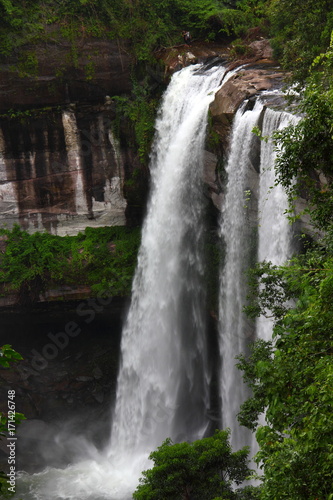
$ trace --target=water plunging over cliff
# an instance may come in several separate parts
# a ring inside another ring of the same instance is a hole
[[[279,130],[298,120],[298,118],[286,112],[277,112],[267,108],[265,112],[262,127],[262,135],[268,139],[262,142],[261,147],[260,174],[258,209],[259,217],[258,242],[258,262],[268,261],[275,265],[282,265],[292,256],[293,248],[293,234],[292,227],[287,218],[285,212],[288,207],[288,201],[286,193],[281,185],[275,185],[275,179],[274,162],[276,157],[276,153],[271,136],[274,131]],[[256,337],[268,341],[272,339],[273,324],[273,320],[269,317],[260,316],[256,322]],[[252,457],[258,450],[258,445],[255,438],[255,434],[253,434],[250,448]],[[264,414],[259,417],[259,425],[265,425],[265,416]]]
[[[23,476],[22,481],[31,487],[31,496],[26,494],[25,499],[48,500],[129,499],[136,486],[141,471],[148,466],[147,457],[167,437],[177,440],[193,439],[202,437],[208,425],[209,371],[206,358],[204,269],[203,254],[203,219],[204,201],[202,183],[203,153],[208,109],[225,71],[221,66],[204,71],[200,65],[189,67],[174,75],[165,95],[156,125],[156,136],[151,160],[152,189],[142,236],[142,241],[132,293],[132,300],[122,337],[122,365],[119,373],[116,405],[110,446],[102,455],[87,445],[83,448],[87,460],[62,470],[48,469],[31,477]]]
[[[247,288],[246,270],[257,261],[271,261],[279,266],[291,256],[292,229],[284,213],[288,206],[286,194],[280,185],[275,187],[274,162],[276,156],[271,138],[267,142],[265,137],[270,137],[274,131],[287,125],[294,118],[290,114],[271,110],[263,106],[259,100],[253,109],[243,112],[241,108],[235,116],[229,159],[227,167],[228,179],[226,197],[221,219],[221,232],[225,242],[226,252],[225,263],[222,271],[220,301],[220,323],[221,381],[222,417],[223,427],[231,427],[231,445],[235,450],[245,445],[250,445],[252,454],[256,451],[255,436],[248,430],[237,423],[237,415],[241,405],[250,395],[242,380],[242,374],[236,367],[236,356],[247,351],[248,342],[258,337],[270,340],[272,335],[272,322],[260,317],[255,324],[251,323],[242,311],[246,303]],[[255,125],[261,126],[264,138],[258,146],[258,140],[252,131]],[[252,185],[251,176],[259,168],[259,188]]]
[[[235,366],[235,356],[246,351],[246,347],[253,334],[252,328],[242,310],[245,304],[246,296],[246,279],[245,272],[251,263],[251,251],[255,253],[255,248],[251,248],[255,243],[253,236],[254,230],[250,223],[249,218],[248,202],[246,193],[249,189],[249,174],[251,167],[250,153],[255,137],[252,132],[253,127],[257,125],[262,109],[262,105],[257,103],[254,109],[243,112],[242,108],[237,112],[234,120],[229,157],[226,169],[228,176],[227,190],[221,220],[221,234],[224,239],[226,256],[221,278],[220,309],[220,333],[221,371],[220,383],[222,404],[222,423],[224,428],[228,427],[232,429],[231,440],[232,447],[237,449],[247,444],[250,439],[250,433],[237,425],[236,416],[239,410],[239,404],[247,398],[248,394],[247,388],[243,382],[241,373]]]
[[[288,204],[287,196],[281,185],[275,186],[275,172],[273,166],[276,155],[274,149],[272,140],[269,139],[261,144],[261,152],[259,196],[259,219],[258,242],[258,262],[269,261],[276,265],[281,265],[287,261],[291,256],[292,250],[292,228],[285,214]],[[262,133],[264,137],[270,137],[273,131],[281,129],[298,119],[291,114],[284,112],[275,112],[268,108],[265,112],[264,116]],[[270,340],[272,333],[272,319],[261,317],[257,321],[257,336],[265,340]]]
[[[204,270],[202,244],[203,223],[202,218],[203,208],[202,171],[207,109],[221,80],[223,70],[216,68],[202,74],[197,67],[191,67],[175,75],[166,93],[160,115],[157,121],[157,134],[152,156],[152,192],[143,231],[137,270],[133,286],[132,303],[122,338],[122,365],[119,376],[116,408],[110,451],[123,449],[140,450],[154,449],[162,440],[169,436],[175,439],[189,439],[201,437],[207,425],[206,409],[208,405],[208,381],[205,375],[206,360],[205,343],[205,321],[204,317],[205,297],[202,280]]]

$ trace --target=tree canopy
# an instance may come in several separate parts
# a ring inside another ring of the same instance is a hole
[[[232,486],[233,482],[238,485],[246,479],[250,472],[248,465],[248,451],[246,447],[236,452],[232,452],[229,442],[229,431],[216,431],[214,435],[191,443],[185,442],[173,444],[169,438],[156,450],[152,452],[149,458],[153,461],[153,468],[143,472],[143,476],[137,489],[133,495],[135,500],[222,500],[258,498],[250,495],[253,491],[252,487],[246,488],[240,493],[235,492]]]
[[[7,56],[14,53],[26,64],[27,55],[23,50],[24,45],[42,41],[60,44],[64,37],[75,46],[75,40],[91,37],[118,39],[126,39],[130,41],[132,54],[139,60],[149,60],[156,49],[181,43],[181,29],[190,29],[192,36],[203,40],[218,41],[245,37],[249,29],[258,28],[264,36],[271,38],[277,56],[286,68],[292,70],[295,76],[302,79],[308,75],[309,68],[314,58],[328,47],[333,24],[333,16],[331,0],[301,0],[297,2],[286,0],[161,0],[154,2],[147,0],[74,0],[48,1],[34,0],[22,3],[18,0],[0,0],[0,56]]]

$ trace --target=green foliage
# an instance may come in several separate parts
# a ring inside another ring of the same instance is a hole
[[[184,499],[201,500],[209,500],[247,498],[257,498],[253,496],[238,496],[232,487],[232,482],[239,484],[245,480],[250,471],[247,466],[248,449],[244,448],[233,453],[229,443],[229,431],[216,431],[213,436],[190,443],[186,442],[174,444],[169,438],[155,451],[151,453],[150,458],[154,464],[153,468],[145,471],[138,487],[132,497],[137,500],[180,500]]]
[[[261,129],[257,126],[255,126],[254,128],[253,126],[252,133],[254,134],[262,141],[263,141],[267,143],[269,139],[269,136],[263,136],[262,133]]]
[[[157,48],[179,44],[181,40],[181,31],[186,28],[190,30],[193,38],[199,38],[209,40],[219,40],[226,36],[238,38],[245,36],[249,29],[258,28],[263,34],[270,30],[276,53],[286,67],[295,71],[297,77],[303,79],[307,74],[313,59],[328,47],[333,26],[333,12],[330,0],[321,0],[317,2],[306,0],[292,3],[288,0],[163,0],[154,3],[149,0],[81,0],[75,2],[71,0],[22,2],[18,0],[0,0],[0,55],[9,55],[27,43],[33,43],[39,40],[61,41],[62,36],[71,42],[72,50],[72,64],[76,65],[78,60],[78,40],[90,36],[118,39],[126,39],[130,41],[132,53],[138,61],[148,61]]]
[[[13,290],[19,291],[22,299],[37,300],[39,293],[53,286],[66,285],[90,285],[94,293],[107,290],[109,294],[120,295],[126,295],[130,293],[132,279],[135,267],[140,237],[138,229],[130,229],[123,227],[87,228],[82,235],[61,237],[44,233],[29,234],[16,226],[12,231],[1,229],[0,233],[6,240],[6,252],[0,256],[0,281],[3,285],[3,293]]]
[[[210,40],[217,40],[224,36],[241,36],[251,27],[263,24],[264,0],[244,0],[239,2],[212,0],[161,0],[154,2],[147,0],[82,0],[75,2],[67,0],[44,2],[40,0],[22,3],[18,0],[1,0],[0,7],[0,54],[7,56],[27,43],[33,43],[39,40],[46,41],[50,39],[60,42],[64,38],[71,42],[72,51],[71,63],[75,66],[78,60],[78,41],[87,36],[127,39],[131,45],[131,52],[138,61],[148,61],[157,48],[178,44],[182,41],[181,32],[185,28],[191,31],[192,37]]]
[[[38,74],[38,61],[37,57],[35,53],[31,51],[23,51],[21,55],[19,57],[19,61],[17,65],[18,75],[22,78],[32,76],[37,76]]]
[[[231,36],[235,35],[238,37],[245,34],[246,31],[251,24],[245,13],[243,11],[236,9],[222,9],[218,15],[219,27],[219,31],[222,35]]]
[[[274,135],[278,154],[276,164],[277,182],[283,185],[288,192],[292,211],[296,199],[301,196],[308,200],[308,212],[314,225],[326,234],[321,240],[305,249],[304,253],[292,259],[288,264],[278,267],[266,262],[260,263],[250,273],[250,302],[246,309],[251,316],[271,316],[274,323],[273,342],[259,340],[254,343],[248,356],[240,355],[238,366],[243,372],[244,379],[252,390],[252,397],[242,405],[238,418],[241,423],[253,430],[257,429],[256,436],[260,448],[255,460],[262,464],[264,474],[260,500],[326,500],[333,495],[333,395],[332,391],[333,317],[332,299],[333,295],[333,200],[332,182],[333,176],[333,119],[333,89],[332,85],[333,63],[333,44],[331,38],[331,45],[326,51],[317,55],[311,66],[305,89],[301,92],[299,110],[303,117],[297,124],[283,129]],[[261,414],[265,414],[265,425],[259,425]],[[298,11],[300,19],[309,14]],[[290,10],[300,9],[300,4],[295,4]],[[321,14],[322,1],[315,14]]]
[[[240,57],[249,56],[251,55],[251,48],[241,39],[236,39],[231,43],[231,47],[230,54],[231,58],[236,58]]]
[[[252,28],[258,28],[264,32],[266,31],[267,17],[267,10],[268,0],[240,0],[236,2],[236,8],[222,8],[218,16],[221,24],[221,28],[220,32],[229,36],[234,36],[238,37],[246,35],[247,31]]]
[[[151,94],[147,78],[139,84],[134,78],[131,97],[124,97],[116,96],[114,97],[117,107],[117,116],[129,119],[133,127],[136,141],[138,154],[141,163],[145,164],[147,163],[153,137],[155,120],[157,105],[157,99],[153,98]]]
[[[259,486],[244,486],[246,487],[237,490],[237,500],[260,500],[261,491],[261,487]]]
[[[0,365],[4,368],[8,368],[12,362],[14,362],[23,359],[21,355],[12,349],[10,345],[6,344],[1,347],[0,352]],[[0,433],[1,435],[1,430]]]
[[[253,319],[261,315],[268,317],[273,316],[276,321],[284,317],[287,310],[287,302],[293,296],[293,292],[288,287],[285,280],[285,271],[283,267],[274,266],[269,262],[263,262],[257,264],[248,271],[248,279],[249,287],[248,304],[244,309],[247,315]]]
[[[7,110],[4,114],[0,114],[0,118],[12,119],[17,120],[15,119],[20,119],[21,123],[27,122],[30,117],[36,118],[44,116],[47,114],[52,113],[56,111],[61,111],[61,106],[53,107],[49,106],[45,106],[45,107],[34,109],[21,110],[17,109],[11,109]]]
[[[180,41],[181,37],[180,32],[185,27],[192,30],[195,35],[205,36],[211,31],[210,20],[218,15],[220,7],[218,0],[161,0],[157,3],[153,3],[148,0],[112,0],[82,0],[75,2],[68,0],[44,2],[40,1],[22,3],[18,0],[1,0],[0,5],[0,54],[9,55],[14,49],[34,40],[47,40],[50,35],[53,41],[57,39],[57,33],[71,41],[73,50],[77,50],[77,45],[75,41],[87,35],[100,37],[123,38],[131,41],[132,51],[138,60],[148,60],[155,49],[162,46],[168,46]],[[49,36],[48,26],[57,27]]]
[[[302,81],[309,73],[309,69],[313,60],[317,55],[326,50],[329,45],[330,41],[331,32],[333,28],[333,12],[331,0],[319,0],[315,2],[311,0],[301,0],[297,2],[291,2],[288,0],[270,0],[268,14],[271,26],[271,33],[273,36],[273,44],[276,54],[287,69],[293,71],[295,77]]]
[[[301,196],[308,200],[312,219],[319,228],[328,229],[333,221],[333,195],[332,190],[333,168],[333,89],[332,78],[333,52],[331,47],[327,52],[315,61],[316,66],[322,60],[322,71],[313,73],[304,91],[299,108],[304,117],[297,125],[292,125],[275,134],[274,138],[277,145],[282,146],[282,151],[278,156],[276,164],[277,182],[284,186],[287,191],[292,206],[296,197]]]
[[[253,430],[257,427],[259,415],[265,411],[266,425],[259,426],[256,434],[260,449],[257,458],[264,466],[264,482],[260,499],[286,499],[304,500],[326,499],[333,491],[333,420],[332,416],[333,402],[332,384],[333,370],[332,360],[333,348],[333,312],[332,308],[333,280],[333,254],[323,252],[319,249],[308,249],[306,254],[293,259],[289,266],[277,268],[265,265],[265,274],[257,273],[260,309],[258,313],[266,309],[267,296],[275,321],[273,342],[257,341],[252,347],[250,357],[240,356],[238,366],[244,373],[244,379],[252,389],[254,395],[242,406],[239,418],[240,422]],[[297,303],[290,302],[288,307],[274,309],[275,292],[274,287],[278,282],[277,303],[293,296]]]

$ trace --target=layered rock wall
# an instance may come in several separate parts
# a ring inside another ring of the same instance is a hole
[[[5,113],[10,109],[30,109],[51,106],[67,105],[74,102],[97,103],[102,103],[106,95],[110,96],[123,94],[131,90],[131,67],[134,59],[129,55],[128,44],[123,40],[101,40],[84,37],[77,40],[75,46],[71,41],[64,39],[51,41],[52,36],[48,42],[21,47],[21,54],[15,54],[0,61],[0,113]],[[33,63],[28,64],[29,58]]]
[[[123,192],[125,174],[128,152],[121,149],[113,132],[114,109],[111,96],[129,93],[131,89],[131,68],[133,63],[126,40],[100,40],[82,36],[77,39],[74,47],[72,40],[58,39],[50,33],[47,41],[21,48],[20,53],[0,60],[0,226],[11,227],[16,222],[29,231],[47,231],[61,235],[76,234],[87,226],[126,225],[126,202]]]
[[[109,106],[90,106],[86,108],[74,105],[58,110],[52,110],[42,114],[34,113],[28,117],[9,118],[0,120],[0,226],[10,227],[16,222],[29,231],[46,231],[60,235],[76,234],[87,226],[126,225],[125,215],[126,201],[123,195],[124,169],[123,159],[119,144],[112,131],[113,114]]]

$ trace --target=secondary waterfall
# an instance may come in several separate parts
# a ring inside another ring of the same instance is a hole
[[[276,153],[271,136],[274,131],[282,129],[291,123],[296,123],[298,118],[286,112],[277,112],[267,108],[264,115],[262,130],[262,134],[266,139],[262,142],[261,149],[259,199],[258,211],[259,215],[258,246],[258,262],[269,261],[274,265],[282,265],[291,257],[293,249],[293,234],[292,227],[287,218],[285,212],[288,207],[287,195],[281,185],[275,185],[275,179],[274,162],[276,157]],[[273,320],[269,317],[260,316],[256,322],[256,337],[265,340],[272,340]],[[258,445],[253,434],[251,445],[251,455],[253,456],[258,450]],[[265,416],[263,413],[259,419],[259,425],[265,425]]]
[[[83,447],[86,460],[70,466],[62,470],[49,468],[33,476],[24,475],[21,480],[25,489],[25,500],[129,500],[135,488],[141,471],[149,466],[147,456],[167,437],[177,440],[201,438],[208,426],[209,383],[210,373],[206,359],[204,266],[203,255],[203,221],[204,201],[202,185],[203,152],[206,129],[208,107],[221,83],[224,73],[223,66],[205,70],[200,64],[183,69],[174,75],[165,94],[156,124],[156,133],[151,162],[152,188],[142,235],[142,241],[132,293],[132,300],[122,337],[122,362],[118,380],[117,398],[110,445],[103,455],[86,443]]]
[[[287,218],[285,212],[288,207],[287,195],[281,185],[275,185],[275,172],[273,166],[276,155],[272,139],[262,142],[261,149],[259,200],[259,221],[258,244],[258,262],[269,261],[276,265],[281,265],[287,261],[291,256],[292,250],[292,227]],[[267,108],[264,115],[262,135],[265,137],[270,137],[273,131],[281,129],[298,119],[291,114],[284,112],[276,112]],[[270,340],[272,335],[272,319],[261,317],[257,321],[257,336],[265,340]]]
[[[275,181],[274,164],[276,154],[271,137],[273,132],[285,126],[296,118],[286,112],[277,112],[265,107],[259,99],[252,110],[238,110],[234,121],[229,160],[226,168],[228,176],[226,197],[221,219],[221,233],[225,243],[226,253],[221,279],[220,306],[220,323],[221,381],[222,417],[223,427],[231,427],[231,443],[234,450],[246,445],[250,446],[252,456],[256,451],[255,436],[237,423],[237,415],[241,405],[249,395],[248,390],[242,380],[242,374],[236,367],[235,357],[241,353],[246,353],[249,341],[257,337],[269,340],[272,335],[272,320],[260,318],[252,325],[243,312],[246,301],[246,270],[257,261],[270,261],[278,266],[290,259],[292,248],[292,229],[286,217],[285,212],[288,206],[287,197],[281,186],[274,186]],[[253,188],[251,177],[259,166],[259,189]],[[253,126],[261,126],[263,138],[258,146],[258,139],[253,133]]]
[[[257,124],[263,108],[258,102],[253,109],[245,111],[241,109],[237,112],[234,120],[229,159],[226,168],[228,178],[227,189],[221,219],[221,232],[225,245],[225,260],[221,277],[220,308],[220,341],[221,369],[220,384],[222,404],[222,420],[223,428],[229,427],[232,431],[231,436],[231,445],[235,450],[249,443],[251,438],[250,432],[238,426],[236,416],[239,411],[239,405],[248,397],[248,390],[242,380],[242,375],[235,365],[235,356],[246,351],[247,345],[253,334],[252,328],[243,311],[246,298],[246,277],[245,272],[251,265],[251,252],[255,253],[255,248],[251,248],[251,243],[255,245],[253,236],[254,228],[250,225],[247,195],[249,188],[249,173],[251,169],[251,162],[250,155],[255,137],[252,130]]]

